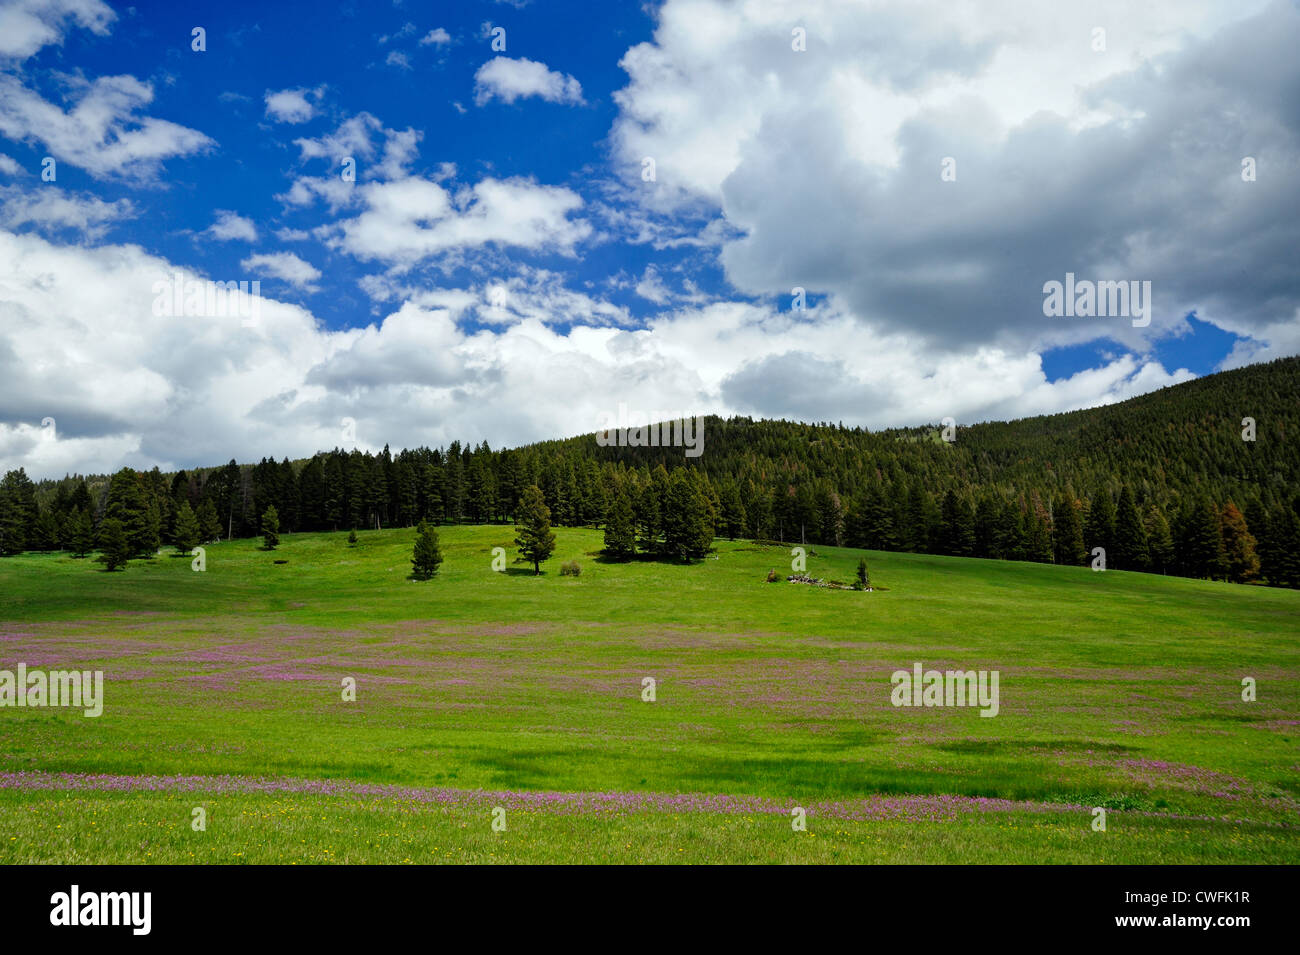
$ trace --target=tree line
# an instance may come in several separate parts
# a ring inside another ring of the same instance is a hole
[[[707,554],[715,536],[1085,565],[1103,548],[1107,568],[1300,587],[1300,447],[1290,436],[1300,435],[1300,359],[1284,359],[1207,377],[1103,408],[958,428],[949,442],[940,428],[869,430],[833,424],[708,417],[704,456],[687,459],[678,447],[601,446],[592,435],[501,450],[452,442],[447,448],[373,452],[335,448],[298,461],[273,459],[172,473],[123,469],[110,477],[72,477],[35,484],[18,468],[0,481],[0,553],[50,549],[87,555],[99,543],[106,520],[120,523],[131,555],[151,555],[162,545],[259,535],[266,509],[273,506],[282,532],[515,521],[525,489],[536,486],[555,525],[604,527],[608,555],[692,560]]]

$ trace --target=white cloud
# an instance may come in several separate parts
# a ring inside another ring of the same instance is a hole
[[[563,305],[564,290],[550,273],[535,272],[509,280],[502,306],[489,302],[491,282],[476,289],[390,289],[406,295],[379,325],[331,332],[304,309],[265,298],[255,327],[243,327],[240,318],[156,318],[151,311],[154,283],[175,273],[177,267],[134,246],[64,247],[32,235],[0,234],[0,400],[8,423],[0,426],[0,469],[23,465],[36,477],[135,466],[186,467],[257,455],[258,447],[295,457],[339,444],[339,418],[353,417],[362,446],[395,448],[456,439],[511,444],[594,430],[599,415],[626,401],[631,407],[697,409],[702,412],[786,414],[876,427],[926,423],[950,414],[960,422],[1013,417],[1114,401],[1191,376],[1127,357],[1060,382],[1046,382],[1037,354],[987,348],[937,359],[905,335],[862,336],[854,318],[828,305],[799,318],[754,305],[722,303],[664,313],[642,330],[582,320],[582,295]],[[47,415],[58,420],[59,440],[41,443],[38,422]],[[480,312],[495,306],[511,312],[512,321],[492,326]],[[558,306],[575,311],[569,322],[551,321]]]
[[[338,223],[333,244],[360,259],[382,261],[398,267],[408,267],[441,253],[491,244],[528,249],[568,252],[591,232],[589,224],[568,217],[582,207],[582,199],[568,188],[540,185],[524,179],[487,179],[453,194],[434,181],[413,177],[384,183],[370,183],[357,188],[366,209],[358,217]]]
[[[53,43],[61,43],[69,20],[77,25],[101,36],[106,36],[116,15],[113,10],[100,0],[7,0],[0,8],[0,58],[24,59],[32,55],[44,46]]]
[[[415,160],[423,133],[410,127],[401,131],[386,128],[380,120],[368,112],[362,112],[342,122],[334,132],[318,138],[300,138],[293,141],[299,148],[302,161],[328,159],[332,165],[330,177],[338,180],[341,160],[351,157],[357,164],[357,178],[399,178],[406,175],[408,166]]]
[[[452,38],[446,29],[440,27],[432,30],[419,41],[420,45],[433,45],[442,46],[452,43]]]
[[[523,58],[511,58],[498,56],[484,63],[475,74],[475,103],[481,106],[495,98],[509,104],[518,99],[534,96],[553,103],[583,104],[581,84],[573,76],[550,70],[545,64]]]
[[[319,99],[320,90],[288,89],[275,92],[267,91],[265,95],[266,115],[277,121],[292,124],[299,124],[310,120],[315,114],[315,107],[308,97]]]
[[[719,255],[726,277],[740,294],[788,303],[792,287],[838,297],[866,334],[904,329],[936,350],[1039,349],[1108,337],[1141,354],[1155,338],[1177,332],[1190,310],[1234,317],[1242,328],[1260,330],[1288,320],[1299,303],[1288,262],[1300,242],[1300,209],[1292,173],[1300,164],[1293,118],[1283,105],[1300,82],[1300,12],[1294,4],[1252,0],[1237,4],[1157,2],[1039,3],[1022,0],[888,0],[859,4],[813,0],[798,7],[716,0],[668,0],[659,9],[654,41],[633,46],[621,60],[630,84],[614,96],[621,110],[610,136],[625,181],[624,200],[669,215],[723,213],[730,228]],[[1152,281],[1155,311],[1149,330],[1122,320],[1045,320],[1042,285],[1069,272],[1085,277]],[[1265,154],[1281,173],[1244,186],[1239,177],[1240,154]],[[627,215],[620,233],[658,242],[656,219]],[[793,27],[806,29],[807,51],[791,49]],[[1092,50],[1093,28],[1106,27],[1106,51]],[[943,158],[955,158],[956,180],[941,180]],[[655,160],[655,182],[640,179],[645,157]]]
[[[0,187],[0,224],[11,230],[30,224],[47,233],[64,229],[75,230],[88,239],[98,239],[106,233],[111,224],[133,215],[133,204],[127,199],[106,202],[88,194],[74,195],[47,183],[38,189],[25,189],[15,186]]]
[[[10,75],[0,75],[0,134],[17,141],[42,142],[55,158],[74,164],[97,178],[116,176],[141,179],[153,175],[164,160],[205,150],[215,143],[201,132],[166,120],[137,115],[139,110],[154,100],[152,86],[127,75],[102,77],[91,82],[70,75],[63,78],[77,104],[67,113]]]
[[[24,171],[17,161],[7,155],[0,154],[0,171],[10,176],[16,177],[22,175]]]
[[[243,269],[285,281],[305,291],[316,291],[314,282],[321,277],[321,272],[308,262],[291,252],[277,252],[266,254],[255,254],[243,259],[240,264]]]
[[[249,219],[228,210],[217,210],[216,219],[203,233],[219,241],[238,241],[253,242],[257,241],[257,232],[255,224]]]
[[[409,58],[405,53],[395,50],[389,52],[385,61],[387,65],[406,70],[410,70],[411,66]]]

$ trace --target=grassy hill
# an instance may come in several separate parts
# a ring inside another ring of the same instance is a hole
[[[342,534],[292,534],[271,554],[249,540],[210,545],[203,574],[187,558],[161,557],[111,575],[60,554],[27,554],[0,562],[0,667],[103,669],[106,707],[98,720],[60,709],[0,709],[0,861],[915,861],[1296,862],[1300,856],[1296,825],[1300,593],[1132,573],[900,553],[867,553],[877,593],[861,593],[763,581],[770,568],[789,573],[789,550],[720,540],[716,556],[693,565],[600,562],[600,532],[562,528],[548,574],[491,571],[492,547],[513,550],[510,526],[442,527],[443,569],[431,583],[409,582],[410,530],[363,532],[353,548]],[[1000,671],[1000,714],[985,719],[973,708],[899,708],[890,704],[890,673],[921,661],[925,668]],[[861,551],[817,546],[807,561],[811,576],[850,580]],[[1107,832],[1092,831],[1093,807],[1108,808]],[[1258,680],[1258,701],[1242,702],[1242,678]],[[792,831],[792,808],[807,810],[807,832]],[[560,577],[560,561],[580,561],[581,577]],[[357,680],[356,702],[341,700],[343,678]],[[190,828],[194,808],[206,809],[207,831]],[[655,702],[642,701],[643,678],[656,680]],[[491,829],[493,808],[504,808],[505,832]]]

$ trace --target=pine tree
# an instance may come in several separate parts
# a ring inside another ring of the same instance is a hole
[[[638,533],[637,548],[644,553],[654,553],[658,551],[661,522],[659,499],[657,491],[652,482],[647,482],[638,492],[635,506],[636,524]]]
[[[1184,535],[1181,548],[1188,575],[1197,578],[1210,578],[1221,575],[1223,571],[1224,555],[1219,513],[1207,494],[1200,494],[1183,529]]]
[[[635,520],[630,498],[626,490],[620,490],[615,499],[606,520],[604,535],[604,549],[606,554],[615,560],[627,560],[635,555]]]
[[[1294,507],[1284,503],[1277,505],[1271,510],[1268,523],[1267,545],[1263,554],[1262,571],[1270,586],[1300,587],[1300,517]]]
[[[666,552],[683,561],[701,558],[706,555],[713,543],[713,528],[709,505],[705,497],[698,473],[686,468],[679,468],[674,471],[669,483],[669,502],[663,516],[664,536],[664,548]]]
[[[161,545],[161,531],[163,519],[161,507],[156,500],[149,500],[145,508],[142,537],[140,544],[142,554],[151,558],[156,555]]]
[[[199,543],[207,543],[219,539],[221,532],[221,525],[215,505],[211,499],[204,499],[200,504],[196,514],[199,530]]]
[[[354,546],[358,543],[358,538],[355,529],[350,529],[347,541],[349,545]],[[423,519],[420,523],[424,523]]]
[[[1256,540],[1249,532],[1243,515],[1230,499],[1223,507],[1220,517],[1220,530],[1223,543],[1224,561],[1224,571],[1228,579],[1234,582],[1243,583],[1253,580],[1259,575],[1260,563],[1256,550]]]
[[[7,472],[0,486],[0,554],[13,555],[25,550],[35,535],[35,525],[38,515],[34,484],[27,476],[23,468]]]
[[[1173,568],[1175,557],[1175,547],[1169,525],[1163,513],[1153,505],[1148,514],[1147,531],[1151,569],[1162,574],[1168,573]]]
[[[719,496],[719,500],[721,512],[721,532],[729,539],[733,540],[743,536],[746,525],[746,510],[734,481],[729,480],[724,483],[722,491]]]
[[[998,558],[1006,560],[1023,560],[1025,555],[1025,514],[1016,500],[1006,500],[1002,506],[996,545]]]
[[[151,523],[151,517],[139,474],[129,467],[123,468],[113,475],[110,481],[105,517],[119,522],[125,534],[130,556],[151,556],[157,548],[154,528]]]
[[[1105,549],[1109,566],[1115,546],[1115,513],[1109,493],[1105,488],[1099,488],[1092,498],[1084,528],[1085,548],[1089,554],[1094,548],[1101,547]]]
[[[133,552],[122,521],[116,518],[106,518],[101,524],[99,538],[101,555],[95,559],[106,565],[106,570],[111,572],[126,565]]]
[[[945,494],[941,506],[941,518],[938,532],[940,545],[943,553],[950,556],[972,556],[975,547],[974,515],[970,505],[959,497],[953,490],[949,489]]]
[[[439,538],[436,529],[422,519],[417,527],[412,562],[413,567],[412,578],[416,580],[429,580],[436,574],[443,559],[440,549]]]
[[[261,521],[261,533],[264,539],[264,549],[269,551],[275,549],[280,542],[279,531],[279,517],[275,505],[270,505],[263,514]]]
[[[83,509],[76,509],[69,518],[69,548],[75,558],[84,558],[94,549],[94,531],[93,522],[88,511]]]
[[[865,557],[861,557],[858,563],[856,574],[856,578],[858,589],[866,590],[870,588],[870,583],[867,563]]]
[[[523,557],[534,564],[535,574],[540,574],[540,563],[546,561],[554,551],[556,539],[550,525],[551,515],[539,487],[530,484],[522,493],[518,509],[515,543]]]
[[[1076,504],[1069,496],[1062,496],[1057,499],[1053,512],[1055,530],[1054,537],[1054,551],[1055,559],[1058,564],[1069,566],[1079,566],[1083,564],[1089,551],[1085,548],[1082,525]]]
[[[200,530],[198,519],[187,500],[178,507],[173,535],[174,546],[179,554],[189,554],[199,543]]]
[[[1147,567],[1149,560],[1148,545],[1144,527],[1132,492],[1128,485],[1124,485],[1121,490],[1115,521],[1114,553],[1108,552],[1108,560],[1114,568],[1126,570],[1142,570]]]
[[[1053,556],[1053,546],[1050,519],[1035,495],[1031,501],[1026,517],[1025,559],[1043,563],[1050,563]]]
[[[34,527],[33,535],[30,545],[33,549],[44,552],[51,552],[59,549],[60,537],[58,520],[53,510],[48,508],[39,511]]]
[[[984,558],[993,558],[1001,556],[998,546],[998,531],[999,509],[994,497],[988,494],[981,496],[975,509],[974,520],[974,556]],[[869,547],[881,547],[876,544],[868,544]]]

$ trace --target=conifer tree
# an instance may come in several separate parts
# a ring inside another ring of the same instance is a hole
[[[93,550],[94,542],[94,528],[89,512],[83,509],[77,509],[70,516],[68,524],[69,548],[75,558],[84,558]]]
[[[535,574],[540,574],[540,563],[548,560],[555,548],[556,538],[551,529],[551,516],[540,489],[535,485],[529,485],[522,493],[518,509],[515,543],[523,557],[534,564]]]
[[[200,504],[196,514],[196,518],[199,528],[199,543],[206,543],[214,541],[220,537],[222,529],[216,508],[211,499],[204,499]]]
[[[106,518],[101,524],[99,536],[100,556],[95,559],[106,565],[106,570],[111,572],[126,565],[133,552],[122,521],[116,518]]]
[[[264,550],[274,550],[280,542],[279,531],[279,517],[275,505],[270,505],[263,514],[261,521],[261,533],[264,539]]]
[[[1268,525],[1267,545],[1263,554],[1262,573],[1271,586],[1300,587],[1300,519],[1295,508],[1285,502],[1274,506],[1270,514]]]
[[[663,514],[664,550],[678,559],[687,561],[704,557],[713,543],[713,528],[709,504],[697,480],[692,476],[698,473],[686,468],[679,468],[674,471],[669,481],[668,504]]]
[[[1114,554],[1108,553],[1108,558],[1116,569],[1133,570],[1144,570],[1149,562],[1148,545],[1144,527],[1132,492],[1127,484],[1121,490],[1115,521]]]
[[[11,555],[20,553],[29,547],[29,542],[35,535],[35,525],[38,515],[38,510],[35,497],[35,486],[22,467],[7,472],[0,486],[0,554]]]
[[[413,569],[411,577],[417,580],[429,580],[436,574],[443,559],[441,552],[439,539],[436,529],[422,519],[417,528],[412,560]]]
[[[617,494],[606,519],[604,535],[604,549],[606,554],[615,560],[627,560],[635,555],[635,520],[630,498],[626,490],[622,489]]]
[[[178,508],[173,535],[174,546],[179,554],[189,554],[199,543],[200,530],[198,520],[188,501],[184,501]]]
[[[1109,493],[1103,486],[1093,495],[1084,528],[1085,548],[1089,554],[1095,547],[1102,547],[1106,550],[1108,565],[1115,547],[1115,515],[1112,501]]]
[[[1147,530],[1151,570],[1165,575],[1172,569],[1175,557],[1175,547],[1169,525],[1163,513],[1157,508],[1153,506],[1149,512]]]
[[[1200,578],[1212,578],[1222,574],[1224,557],[1220,517],[1218,511],[1207,495],[1203,493],[1198,498],[1183,529],[1182,556],[1189,576]]]
[[[1224,561],[1224,571],[1228,579],[1234,582],[1243,583],[1253,580],[1259,575],[1260,564],[1256,549],[1256,540],[1249,532],[1243,515],[1230,499],[1224,506],[1220,515],[1220,532],[1223,543]]]
[[[1069,566],[1079,566],[1084,564],[1088,552],[1084,544],[1082,524],[1074,501],[1065,495],[1057,499],[1053,512],[1054,530],[1054,554],[1056,563]]]
[[[35,550],[46,552],[59,550],[60,536],[58,519],[52,509],[47,508],[40,510],[34,526],[33,535],[30,545]]]

